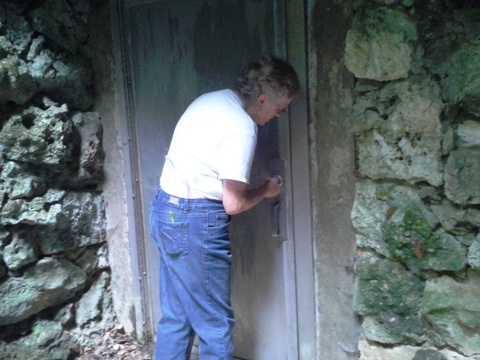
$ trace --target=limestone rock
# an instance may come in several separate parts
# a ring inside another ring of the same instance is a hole
[[[474,269],[480,269],[480,234],[478,235],[477,235],[476,239],[469,248],[468,253],[468,264]]]
[[[467,248],[459,241],[454,237],[441,229],[434,231],[433,235],[436,242],[434,246],[427,255],[422,258],[421,264],[421,268],[426,270],[445,271],[459,271],[465,268],[467,264]],[[424,249],[425,253],[428,249]]]
[[[34,197],[39,195],[45,192],[45,184],[42,178],[35,175],[29,174],[25,166],[23,166],[16,162],[12,161],[5,163],[0,173],[0,177],[4,182],[4,190],[9,199],[14,199]]]
[[[369,248],[373,249],[378,253],[388,257],[389,254],[388,249],[383,239],[383,235],[381,227],[387,216],[388,210],[390,207],[385,201],[377,197],[376,193],[378,185],[372,181],[366,180],[356,182],[356,190],[355,199],[351,214],[352,222],[357,232],[357,246],[364,248]]]
[[[100,245],[83,247],[80,250],[80,254],[73,258],[69,257],[77,266],[81,267],[84,272],[88,275],[90,275],[94,272],[100,270],[106,270],[109,268],[108,257],[108,246],[106,242]]]
[[[36,58],[35,57],[39,55],[43,48],[46,40],[44,36],[40,35],[33,39],[26,57],[27,61],[31,61]],[[37,71],[39,70],[34,67],[29,68],[32,70],[35,70],[31,72],[37,72],[37,74],[43,73]]]
[[[345,52],[345,63],[347,67],[356,77],[381,81],[387,81],[408,77],[412,64],[414,48],[412,42],[417,38],[415,25],[405,13],[383,7],[368,8],[365,13],[362,13],[355,18],[352,28],[347,34]]]
[[[443,107],[440,97],[440,90],[436,84],[428,79],[418,79],[389,84],[379,91],[370,92],[358,99],[354,107],[354,112],[351,123],[351,129],[357,136],[359,171],[363,176],[367,176],[373,179],[388,179],[395,178],[405,180],[411,183],[426,181],[435,186],[443,184],[441,159],[442,153],[441,141],[443,137],[440,121],[440,117]]]
[[[35,243],[35,239],[33,237],[30,233],[20,233],[14,232],[12,236],[12,240],[10,244],[5,247],[3,256],[6,266],[11,270],[18,270],[26,265],[30,264],[38,260],[38,249]]]
[[[442,201],[442,203],[437,205],[435,204],[431,205],[432,212],[434,213],[439,220],[443,228],[447,231],[451,233],[458,234],[465,234],[465,228],[461,225],[465,218],[466,210],[458,207],[446,199]]]
[[[448,349],[443,349],[441,350],[433,348],[417,347],[408,345],[395,347],[382,347],[375,344],[368,343],[365,339],[359,341],[360,360],[438,360],[480,360],[480,357],[475,356],[471,357],[466,357],[458,353]]]
[[[26,63],[16,56],[9,56],[0,60],[0,104],[4,104],[8,102],[13,102],[17,104],[24,104],[29,101],[35,92],[36,88],[36,84],[32,76]]]
[[[93,83],[92,66],[88,58],[75,55],[80,46],[85,43],[88,37],[88,1],[67,2],[60,0],[48,0],[35,7],[27,16],[36,34],[43,34],[34,37],[29,25],[22,16],[9,14],[5,36],[0,36],[0,104],[10,101],[19,104],[24,104],[38,92],[46,94],[59,103],[67,103],[70,109],[86,111],[93,105]],[[59,45],[71,53],[57,51],[55,47],[48,46],[46,38],[52,40]]]
[[[78,290],[82,289],[86,281],[85,273],[79,268],[66,260],[51,258],[43,258],[34,266],[27,269],[22,278],[11,277],[6,279],[0,286],[0,325],[6,325],[15,323],[25,319],[47,308],[60,304],[74,296]]]
[[[40,38],[33,42],[28,56],[29,60],[28,65],[31,75],[35,80],[39,90],[57,103],[66,103],[71,110],[87,111],[94,104],[93,95],[93,83],[92,66],[88,59],[81,57],[76,57],[68,54],[55,52],[45,45],[45,41]]]
[[[57,322],[45,320],[38,320],[33,324],[31,333],[17,340],[6,343],[0,341],[0,351],[3,360],[10,360],[25,359],[26,354],[28,354],[28,360],[63,360],[68,359],[79,353],[79,347],[74,338],[67,332],[63,329],[61,324]]]
[[[472,226],[480,227],[480,211],[472,208],[462,208],[445,199],[438,205],[434,204],[430,206],[433,212],[439,220],[443,228],[447,231],[458,236],[467,236],[470,234]]]
[[[76,54],[79,47],[84,43],[88,36],[88,17],[89,3],[87,0],[83,0],[72,2],[68,2],[60,0],[48,0],[43,2],[28,14],[28,16],[34,30],[53,40],[56,43],[69,51],[73,54]]]
[[[404,317],[393,313],[383,312],[377,317],[365,317],[363,324],[364,333],[367,339],[383,344],[409,344],[413,345],[421,343],[426,340],[424,325],[418,315],[413,315]]]
[[[390,207],[388,216],[386,216],[386,219],[391,219],[396,213],[397,209],[404,209],[413,206],[417,208],[429,228],[435,228],[438,224],[438,220],[425,205],[416,188],[410,186],[398,185],[394,183],[383,183],[377,186],[377,196],[388,203]]]
[[[101,316],[101,303],[108,283],[110,279],[109,274],[104,271],[87,292],[85,293],[77,304],[76,313],[76,323],[78,326],[82,326],[96,318]]]
[[[365,247],[373,249],[378,253],[386,257],[392,256],[385,240],[386,222],[394,216],[398,210],[397,218],[408,206],[413,206],[417,208],[429,229],[435,228],[438,224],[438,220],[427,208],[424,204],[419,194],[414,188],[407,186],[401,186],[389,183],[378,184],[370,180],[363,180],[356,183],[356,194],[354,203],[351,214],[353,224],[357,232],[357,246],[361,247]]]
[[[411,315],[416,313],[420,304],[423,287],[423,283],[414,275],[405,270],[400,264],[387,259],[383,259],[370,253],[364,253],[359,259],[356,266],[357,282],[354,295],[353,307],[356,312],[361,315],[375,315],[387,311],[404,315]],[[391,292],[395,290],[395,295]]]
[[[480,210],[477,210],[473,208],[468,208],[465,215],[465,220],[478,228],[480,228]]]
[[[96,112],[85,112],[83,113],[78,113],[72,116],[72,121],[75,128],[80,135],[81,140],[78,173],[72,180],[79,186],[86,186],[100,183],[104,179],[103,166],[104,154],[102,144],[103,129],[100,115]]]
[[[456,142],[458,147],[468,148],[471,147],[480,147],[480,122],[475,121],[471,120],[467,120],[463,122],[465,123],[459,125],[456,131],[457,142]]]
[[[432,327],[428,330],[435,334],[446,344],[467,356],[480,356],[480,333],[478,330],[480,327],[480,304],[478,300],[480,297],[480,276],[471,272],[466,281],[458,282],[452,278],[444,276],[427,281],[421,306],[421,311],[422,315]]]
[[[391,319],[401,318],[403,321],[393,322],[389,323],[391,332],[397,324],[397,329],[396,334],[401,334],[402,330],[408,328],[410,332],[403,335],[406,337],[421,338],[423,329],[418,322],[417,315],[423,292],[424,284],[421,280],[411,273],[407,271],[398,263],[385,259],[379,257],[369,253],[363,253],[357,263],[356,269],[357,277],[353,300],[353,308],[355,312],[366,317],[374,318],[378,323],[386,320],[382,318],[386,314]]]
[[[51,189],[50,188],[43,197],[39,197],[29,200],[22,199],[10,200],[4,205],[0,212],[0,224],[5,225],[11,225],[22,224],[35,225],[56,226],[62,217],[62,207],[59,202],[63,197],[66,191]]]
[[[448,100],[455,104],[461,103],[464,107],[476,116],[480,116],[480,63],[478,60],[480,56],[480,44],[470,44],[466,43],[445,62],[441,68],[441,72],[444,76],[442,80],[443,96]]]
[[[110,288],[110,274],[105,270],[92,285],[88,291],[82,297],[77,304],[76,311],[76,321],[77,327],[71,331],[79,343],[83,345],[91,345],[93,336],[101,332],[107,332],[115,326],[115,315],[113,309]]]
[[[83,296],[77,304],[76,309],[76,322],[77,326],[71,330],[78,343],[85,346],[91,346],[94,339],[99,333],[106,333],[115,326],[115,315],[113,309],[111,292],[110,291],[110,276],[108,272],[104,270],[88,291]]]
[[[37,165],[41,165],[51,169],[62,169],[71,154],[71,148],[70,139],[72,135],[72,129],[71,122],[67,117],[68,108],[64,105],[60,107],[52,106],[46,110],[35,107],[31,107],[18,114],[11,116],[0,133],[0,141],[4,147],[4,153],[6,158],[12,160]]]
[[[442,140],[442,155],[447,155],[454,149],[455,145],[455,134],[452,128],[451,127],[447,127],[443,133]]]
[[[106,241],[105,228],[104,204],[102,196],[88,192],[68,192],[64,199],[58,205],[61,210],[57,217],[54,226],[48,226],[41,230],[41,248],[43,253],[50,254],[89,245],[102,243]]]
[[[29,24],[24,17],[18,14],[13,13],[9,13],[9,15],[6,19],[6,27],[5,32],[4,41],[8,43],[8,48],[7,46],[8,53],[22,57],[26,52],[31,41],[33,36],[32,30]]]
[[[401,360],[412,359],[419,347],[411,346],[407,345],[403,346],[384,348],[380,346],[374,344],[370,344],[367,340],[360,340],[359,343],[360,360]]]
[[[10,48],[12,47],[12,44],[4,37],[6,36],[0,36],[0,59],[2,59],[8,56]]]
[[[474,204],[480,204],[480,183],[479,179],[480,173],[480,148],[461,148],[452,152],[449,157],[445,169],[445,193],[449,200],[457,204],[463,205]]]
[[[444,355],[438,351],[431,349],[421,349],[416,352],[414,358],[413,356],[412,360],[448,360],[448,358]]]
[[[384,225],[385,241],[394,259],[403,263],[411,270],[415,272],[422,270],[451,271],[458,271],[464,268],[467,264],[466,253],[466,248],[452,236],[442,231],[433,231],[434,229],[429,223],[422,213],[422,210],[414,205],[409,205],[398,208],[392,216]]]
[[[464,235],[458,235],[457,234],[456,239],[463,244],[468,247],[472,245],[475,241],[475,234],[469,232]]]
[[[30,201],[22,199],[8,201],[0,212],[0,224],[7,225],[25,224],[32,225],[43,225],[40,231],[41,249],[44,254],[52,254],[65,250],[105,242],[105,222],[103,197],[89,192],[68,192],[50,189],[44,196],[35,198]]]

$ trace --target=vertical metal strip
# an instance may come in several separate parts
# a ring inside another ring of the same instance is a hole
[[[127,147],[128,159],[125,163],[126,173],[125,177],[127,198],[126,202],[129,215],[129,234],[131,254],[132,274],[132,284],[136,303],[135,315],[137,338],[148,340],[153,336],[150,325],[151,319],[148,291],[147,277],[145,276],[146,266],[144,220],[142,209],[140,184],[138,180],[140,175],[137,130],[137,125],[135,119],[135,103],[134,98],[132,62],[130,55],[129,16],[129,9],[125,7],[124,0],[115,0],[115,6],[117,17],[119,43],[121,55],[121,64],[125,105],[125,133],[121,134]]]
[[[298,310],[295,261],[295,238],[293,222],[292,179],[292,167],[290,122],[292,120],[290,108],[285,117],[278,120],[278,131],[279,157],[285,160],[284,177],[284,183],[283,187],[285,204],[281,205],[286,209],[286,234],[287,240],[282,243],[283,250],[285,301],[285,314],[288,326],[285,330],[288,333],[286,337],[289,341],[285,348],[287,352],[284,357],[289,360],[298,360],[299,353],[298,330]],[[288,51],[287,48],[287,8],[285,0],[274,0],[275,27],[275,55],[287,60]]]
[[[308,97],[309,91],[308,86],[306,5],[304,0],[286,0],[287,42],[287,50],[288,60],[298,72],[303,91],[301,97],[292,103],[290,114],[290,132],[292,176],[293,217],[294,235],[297,306],[299,359],[304,360],[316,359],[316,335],[315,302],[314,251],[313,237],[310,170],[309,165],[309,134]]]

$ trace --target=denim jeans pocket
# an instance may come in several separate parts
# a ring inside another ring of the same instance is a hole
[[[214,214],[209,214],[207,224],[208,229],[210,230],[226,228],[230,224],[231,220],[231,216],[227,214],[218,214],[212,213]]]
[[[186,255],[188,252],[188,224],[185,222],[168,222],[158,218],[157,228],[158,234],[158,238],[160,241],[160,245],[164,254],[169,256],[173,258],[177,258]]]
[[[231,247],[230,245],[228,228],[231,221],[231,216],[224,214],[210,214],[209,216],[207,230],[208,234],[209,250],[216,252],[216,257],[222,257],[229,258],[231,255]]]

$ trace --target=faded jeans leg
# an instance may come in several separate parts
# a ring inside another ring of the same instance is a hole
[[[152,235],[162,254],[161,275],[161,305],[163,316],[159,323],[157,333],[156,360],[189,359],[194,333],[200,338],[199,354],[201,360],[226,360],[233,359],[233,348],[232,331],[234,323],[233,311],[230,303],[231,283],[231,260],[230,245],[227,229],[231,219],[225,212],[221,204],[198,200],[188,200],[186,205],[181,198],[174,206],[167,204],[169,196],[163,193],[155,197],[151,210]]]
[[[162,317],[158,323],[156,339],[155,356],[155,360],[189,360],[195,334],[191,326],[181,300],[176,292],[173,283],[175,281],[170,275],[164,260],[160,260],[160,297]]]

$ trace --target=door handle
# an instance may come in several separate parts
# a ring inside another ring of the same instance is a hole
[[[271,234],[274,239],[281,241],[287,241],[287,218],[286,195],[286,185],[284,182],[285,177],[286,161],[281,158],[274,158],[270,160],[269,168],[271,176],[276,178],[282,186],[282,189],[279,195],[273,199],[270,211],[271,211]]]
[[[277,202],[272,205],[271,210],[271,223],[272,237],[277,238],[279,238],[281,234],[280,223],[280,203]]]

